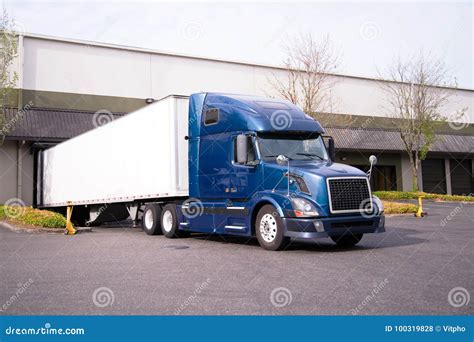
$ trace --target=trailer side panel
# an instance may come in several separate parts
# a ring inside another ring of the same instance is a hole
[[[42,192],[43,206],[48,207],[64,206],[70,203],[77,205],[82,204],[127,202],[139,199],[188,196],[188,148],[186,139],[188,118],[188,98],[171,96],[114,121],[44,151],[42,167]]]

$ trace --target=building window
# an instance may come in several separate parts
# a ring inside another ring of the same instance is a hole
[[[205,112],[204,119],[204,124],[207,125],[212,125],[218,123],[219,119],[219,109],[215,108],[211,109],[207,109]]]

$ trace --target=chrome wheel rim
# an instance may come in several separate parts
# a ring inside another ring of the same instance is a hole
[[[173,224],[173,217],[171,211],[168,210],[163,213],[162,227],[166,232],[170,232],[172,228]]]
[[[154,219],[152,210],[147,210],[145,214],[144,220],[145,224],[145,226],[147,229],[151,229],[152,228],[154,223]]]
[[[262,218],[260,222],[259,228],[261,237],[262,237],[265,242],[270,243],[274,241],[276,237],[277,233],[277,223],[275,217],[271,214],[265,214]]]

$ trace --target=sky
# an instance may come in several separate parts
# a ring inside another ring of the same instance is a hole
[[[24,32],[124,45],[208,57],[218,59],[243,61],[258,64],[281,65],[285,55],[283,42],[301,34],[310,33],[317,39],[328,34],[341,57],[337,73],[356,76],[377,77],[399,56],[403,59],[409,59],[421,51],[444,60],[452,76],[461,88],[474,89],[473,62],[473,33],[474,13],[472,1],[458,2],[451,1],[441,2],[358,2],[352,1],[342,2],[194,2],[108,1],[18,1],[4,0],[3,3],[9,13],[16,21],[17,29]]]

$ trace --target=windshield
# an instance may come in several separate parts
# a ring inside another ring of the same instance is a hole
[[[309,135],[311,136],[306,135],[303,137],[295,135],[258,135],[258,141],[261,157],[262,159],[267,160],[273,159],[280,155],[284,155],[293,160],[327,160],[328,158],[322,137],[318,134]]]

